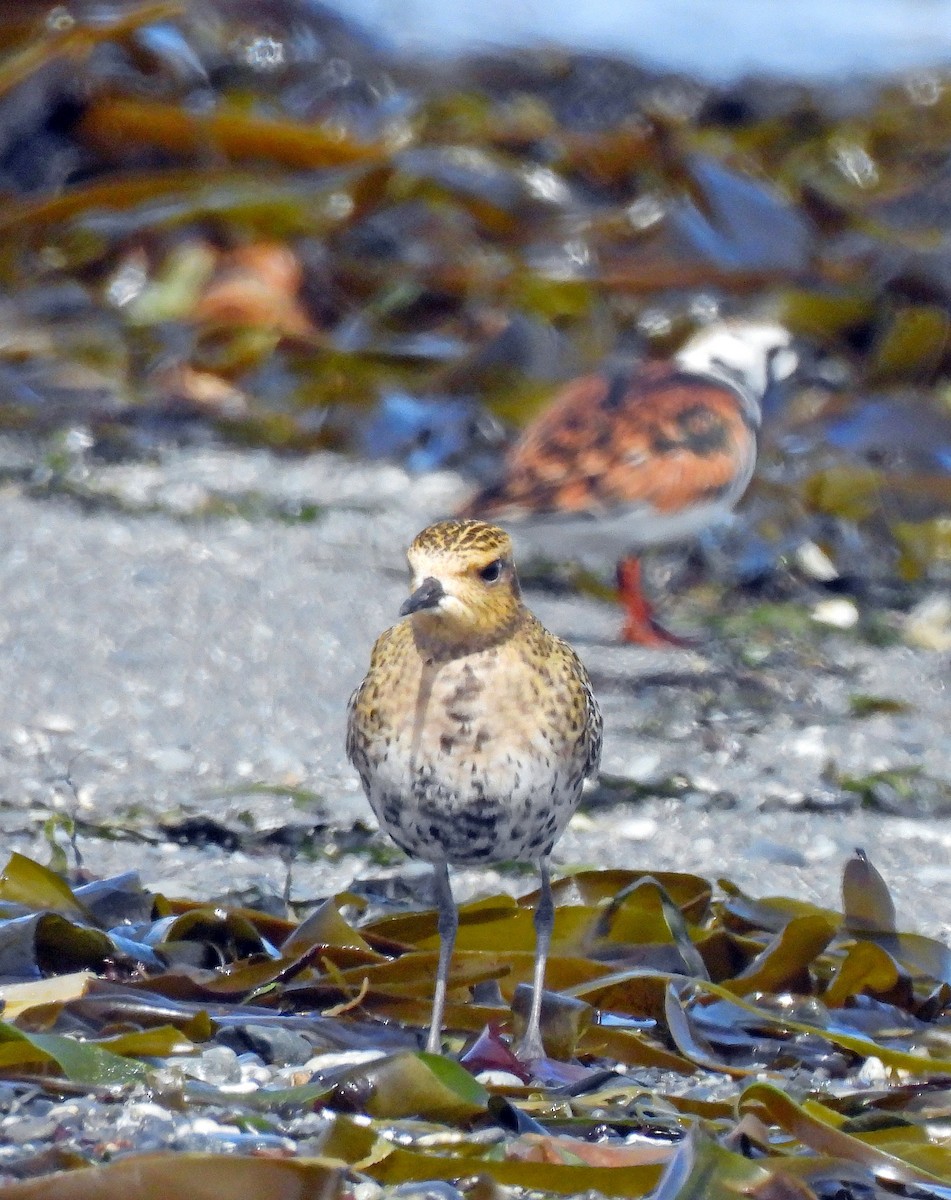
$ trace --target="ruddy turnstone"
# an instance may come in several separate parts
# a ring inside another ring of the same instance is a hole
[[[426,527],[410,546],[411,593],[399,611],[405,619],[382,634],[374,645],[368,674],[350,699],[346,747],[379,823],[403,850],[434,864],[440,950],[427,1050],[439,1053],[451,957],[458,924],[447,865],[488,863],[504,859],[537,861],[542,885],[535,912],[536,944],[532,1005],[519,1052],[527,1061],[541,1057],[540,1008],[554,915],[548,856],[579,803],[584,781],[598,770],[601,746],[602,719],[585,669],[571,647],[548,631],[522,603],[509,534],[482,521],[451,519]]]
[[[798,362],[789,333],[777,323],[719,322],[695,334],[670,361],[654,361],[585,376],[568,383],[509,450],[500,480],[478,492],[460,511],[460,516],[493,518],[510,528],[519,547],[601,566],[607,557],[617,562],[619,593],[627,615],[621,639],[648,645],[681,644],[681,640],[659,626],[641,589],[638,551],[692,535],[725,517],[741,497],[754,473],[762,399],[771,383],[791,374]]]

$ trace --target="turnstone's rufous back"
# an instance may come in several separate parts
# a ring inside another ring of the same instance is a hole
[[[581,377],[565,385],[542,414],[528,426],[508,454],[499,480],[481,491],[461,509],[461,516],[497,519],[513,531],[518,547],[581,561],[616,559],[620,598],[628,613],[622,639],[652,646],[681,642],[656,623],[641,589],[638,551],[692,535],[726,516],[742,496],[753,473],[762,400],[770,383],[790,375],[798,364],[789,333],[777,323],[735,321],[711,325],[691,338],[674,358]]]
[[[427,1049],[439,1052],[457,914],[450,887],[448,864],[475,864],[510,859],[538,862],[542,888],[535,913],[536,950],[532,1007],[519,1052],[527,1061],[541,1057],[540,1007],[554,914],[549,875],[549,853],[578,805],[584,781],[596,773],[600,760],[602,720],[585,668],[569,646],[546,629],[522,603],[509,534],[481,521],[452,519],[425,528],[410,546],[411,593],[399,612],[405,619],[382,634],[374,645],[368,674],[350,700],[346,749],[381,826],[408,853],[433,863],[441,945]]]

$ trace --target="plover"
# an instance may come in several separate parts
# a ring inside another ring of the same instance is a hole
[[[433,863],[440,948],[427,1050],[439,1053],[450,964],[458,921],[448,871],[449,864],[484,864],[506,859],[537,862],[542,884],[535,912],[536,948],[531,1011],[518,1052],[527,1062],[542,1056],[540,1008],[554,916],[549,867],[549,853],[578,805],[585,780],[595,775],[600,760],[602,721],[586,670],[571,647],[548,631],[522,602],[509,534],[482,521],[451,519],[424,528],[408,549],[412,592],[399,611],[404,619],[381,635],[374,646],[368,674],[350,699],[346,749],[381,826],[404,851]]]
[[[617,561],[619,596],[628,613],[621,639],[650,646],[682,642],[658,625],[641,588],[639,552],[651,546],[683,539],[723,519],[742,496],[754,471],[762,400],[770,384],[791,374],[798,362],[788,331],[776,323],[722,321],[699,331],[672,360],[647,362],[585,376],[568,383],[509,450],[500,479],[476,494],[460,511],[460,516],[493,519],[510,529],[521,554],[526,550],[601,567],[606,559]]]

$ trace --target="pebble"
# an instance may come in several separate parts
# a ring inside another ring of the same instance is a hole
[[[838,578],[839,572],[829,557],[815,542],[805,541],[798,546],[795,552],[796,563],[806,576],[823,583],[828,583]]]
[[[628,759],[625,763],[621,773],[626,778],[634,782],[644,784],[655,782],[662,767],[662,757],[660,753],[654,752],[640,753]]]
[[[833,597],[821,601],[815,605],[811,613],[812,619],[818,623],[845,630],[853,628],[859,623],[859,612],[854,602],[846,597]]]
[[[56,734],[66,734],[76,732],[76,723],[72,718],[60,713],[40,714],[36,719],[36,726],[46,732]]]
[[[825,835],[819,835],[810,841],[806,851],[809,861],[813,863],[821,862],[836,858],[841,854],[841,846],[836,840]]]
[[[757,838],[749,845],[749,856],[756,858],[761,858],[773,862],[795,867],[804,867],[808,866],[808,860],[803,853],[791,847],[779,843],[767,838]]]
[[[364,1179],[352,1185],[349,1189],[349,1193],[353,1200],[379,1200],[383,1193],[382,1186],[369,1179]]]
[[[183,773],[188,771],[193,767],[194,755],[178,747],[170,747],[155,750],[149,756],[152,765],[159,771],[167,773]]]
[[[165,1146],[174,1135],[176,1124],[176,1117],[168,1110],[153,1102],[129,1103],[117,1116],[114,1128],[116,1134],[121,1138],[125,1137],[132,1138],[141,1150],[156,1149]]]
[[[307,1060],[303,1065],[303,1069],[313,1074],[325,1072],[351,1066],[360,1066],[374,1061],[385,1056],[387,1052],[382,1050],[354,1050],[329,1053],[315,1056]]]
[[[474,1078],[485,1087],[514,1087],[521,1088],[525,1082],[519,1077],[503,1070],[491,1069],[479,1073]]]
[[[875,1056],[869,1056],[864,1062],[857,1075],[857,1080],[862,1084],[868,1087],[879,1087],[887,1084],[889,1077],[889,1072],[882,1060]]]
[[[822,756],[827,753],[827,739],[826,730],[820,726],[810,726],[801,731],[799,736],[792,740],[790,748],[794,754],[805,757]]]
[[[658,822],[650,817],[636,817],[614,824],[614,831],[617,836],[636,841],[647,841],[656,836],[659,830]]]
[[[204,1050],[198,1057],[190,1058],[171,1056],[168,1061],[170,1065],[178,1065],[183,1073],[187,1076],[215,1086],[226,1084],[235,1084],[243,1082],[241,1066],[235,1051],[228,1046],[216,1045]]]
[[[404,1200],[463,1200],[462,1192],[447,1182],[439,1180],[432,1181],[417,1181],[402,1184],[393,1189],[390,1194],[394,1197],[400,1197]]]
[[[42,1117],[26,1117],[12,1116],[4,1119],[0,1124],[0,1131],[4,1137],[15,1143],[27,1143],[49,1138],[55,1132],[58,1122],[48,1116]]]
[[[250,1023],[246,1025],[231,1026],[218,1033],[215,1041],[238,1053],[249,1050],[259,1057],[258,1061],[270,1065],[302,1064],[310,1058],[313,1052],[313,1045],[307,1038],[297,1032],[276,1026]]]
[[[943,652],[951,650],[951,599],[943,594],[935,593],[924,598],[912,608],[905,618],[903,629],[905,639],[909,644],[928,650]]]

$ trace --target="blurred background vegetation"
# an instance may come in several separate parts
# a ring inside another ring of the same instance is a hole
[[[25,4],[0,8],[0,425],[38,439],[47,456],[144,454],[173,440],[224,440],[298,453],[320,448],[399,459],[415,472],[458,464],[475,479],[491,471],[508,436],[543,405],[559,382],[611,355],[667,354],[700,324],[725,314],[766,313],[786,322],[803,343],[805,366],[797,385],[771,404],[738,567],[752,577],[809,540],[843,577],[947,582],[951,559],[951,69],[917,66],[883,77],[835,74],[818,83],[751,75],[715,82],[586,49],[497,49],[429,57],[390,50],[344,15],[305,0],[195,0],[189,3]]]

